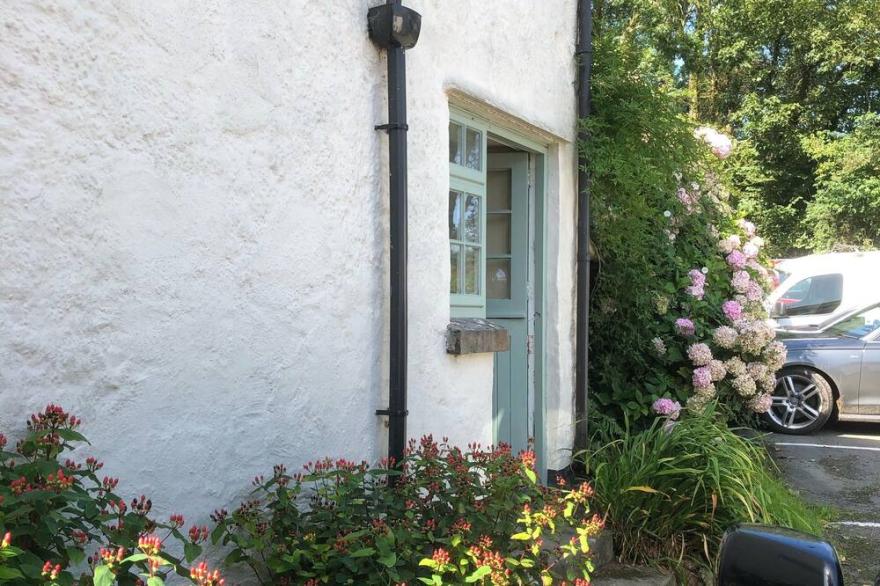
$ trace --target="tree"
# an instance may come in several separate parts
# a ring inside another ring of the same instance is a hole
[[[816,175],[816,195],[807,207],[805,222],[808,242],[820,250],[830,250],[843,246],[880,248],[880,117],[876,114],[866,114],[855,119],[853,132],[844,135],[828,132],[804,140],[804,148],[818,163]]]
[[[779,255],[822,246],[807,238],[812,232],[806,221],[807,208],[817,194],[818,163],[804,139],[826,132],[850,133],[861,115],[880,111],[880,0],[596,0],[595,8],[597,37],[616,38],[629,45],[640,60],[639,69],[660,80],[670,80],[669,92],[694,121],[731,130],[741,143],[730,161],[729,173],[739,208],[759,222],[771,239],[772,251]]]

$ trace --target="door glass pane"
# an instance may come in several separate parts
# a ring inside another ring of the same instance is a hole
[[[450,291],[453,294],[457,294],[461,292],[460,271],[461,245],[455,244],[450,244],[450,264],[451,268]]]
[[[470,128],[466,128],[466,146],[467,158],[465,166],[472,169],[480,170],[482,161],[482,133],[476,130]]]
[[[489,212],[503,210],[511,210],[511,169],[501,170],[489,171],[487,174],[487,196],[488,194],[487,207]]]
[[[494,299],[511,299],[511,264],[509,259],[491,259],[487,261],[487,298]]]
[[[449,191],[449,238],[452,240],[461,240],[461,200],[460,193],[453,191]]]
[[[464,240],[475,243],[480,243],[480,210],[481,206],[480,197],[475,195],[466,194],[466,203],[464,213]]]
[[[462,126],[454,122],[449,122],[449,162],[461,165],[463,161],[462,128]]]
[[[480,278],[481,256],[481,251],[479,247],[465,246],[465,253],[464,294],[480,294]]]
[[[511,214],[503,213],[489,213],[487,220],[487,252],[489,256],[511,254]]]

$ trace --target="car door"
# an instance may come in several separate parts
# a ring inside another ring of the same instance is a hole
[[[866,338],[866,344],[863,351],[862,358],[861,379],[859,397],[859,414],[870,415],[880,415],[880,328]]]

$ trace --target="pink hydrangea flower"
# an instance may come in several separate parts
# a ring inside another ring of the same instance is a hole
[[[695,343],[688,347],[687,352],[689,359],[697,366],[704,366],[710,363],[713,358],[711,350],[707,344],[703,343]]]
[[[743,270],[737,270],[734,274],[731,280],[731,284],[736,291],[743,294],[747,292],[749,284],[751,280],[749,273]]]
[[[746,291],[746,296],[749,302],[755,302],[760,301],[763,297],[763,290],[759,284],[754,281],[749,281],[748,287]]]
[[[728,157],[731,153],[733,148],[731,139],[727,136],[710,127],[703,126],[698,128],[694,131],[694,136],[704,141],[710,148],[712,153],[717,157],[722,160]]]
[[[719,241],[718,245],[720,250],[726,254],[730,253],[737,249],[741,244],[741,238],[737,235],[731,235]]]
[[[744,269],[748,260],[746,255],[738,250],[734,250],[727,255],[726,259],[728,264],[733,268],[739,270]]]
[[[705,274],[699,269],[692,269],[688,274],[691,280],[691,284],[694,286],[702,286],[705,284],[706,278]]]
[[[741,304],[733,300],[727,300],[722,305],[722,310],[725,316],[729,321],[734,322],[742,318],[742,308]]]
[[[677,333],[681,335],[688,336],[695,334],[695,326],[692,320],[685,318],[680,318],[675,321],[675,329]]]
[[[738,333],[735,329],[729,326],[720,326],[713,331],[713,341],[720,347],[726,349],[732,349],[736,344]]]
[[[668,417],[669,419],[674,420],[678,418],[681,410],[681,406],[679,402],[666,398],[656,399],[652,406],[653,411],[659,415]]]
[[[738,225],[751,239],[756,233],[756,227],[753,223],[748,221],[749,220],[741,219],[738,221]]]
[[[748,258],[754,258],[758,255],[759,251],[758,247],[753,244],[754,243],[748,242],[743,247],[743,254]]]
[[[750,408],[756,413],[766,413],[770,408],[772,404],[772,395],[765,393],[755,396],[749,403]]]
[[[712,385],[712,376],[711,369],[707,366],[701,366],[694,369],[692,379],[693,385],[697,390],[710,388]]]
[[[687,293],[699,300],[703,299],[705,293],[704,288],[706,280],[705,274],[704,274],[698,269],[692,269],[688,274],[691,280],[691,285],[685,289]]]

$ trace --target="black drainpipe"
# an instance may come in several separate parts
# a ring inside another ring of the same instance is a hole
[[[588,380],[588,334],[590,251],[590,175],[588,171],[588,162],[582,146],[589,137],[581,122],[590,115],[591,101],[590,89],[593,56],[592,43],[592,0],[578,0],[578,40],[576,52],[577,66],[577,91],[579,124],[578,141],[578,177],[577,233],[576,336],[575,401],[576,423],[575,447],[584,450],[587,446]]]
[[[388,456],[399,463],[403,458],[406,440],[407,394],[407,139],[405,50],[415,46],[420,32],[421,15],[402,5],[400,0],[388,0],[386,4],[371,8],[368,12],[369,35],[372,41],[387,51],[388,123],[375,128],[387,131],[389,138],[390,249],[390,360],[388,409],[377,410],[377,415],[386,415],[389,419],[389,437]]]

